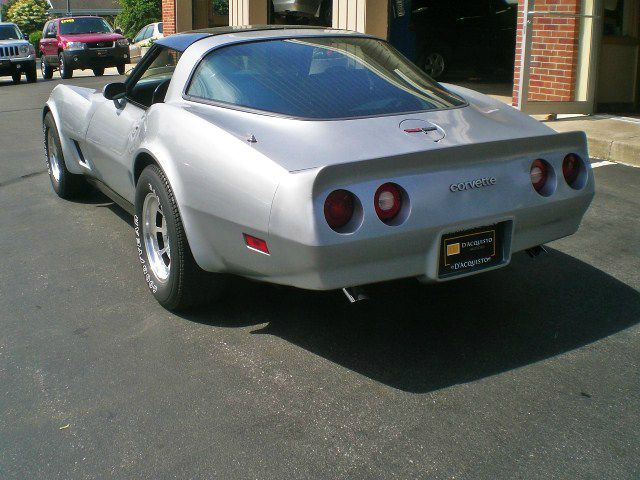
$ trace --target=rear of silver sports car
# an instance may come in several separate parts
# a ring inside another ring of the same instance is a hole
[[[584,133],[575,132],[485,142],[337,164],[292,172],[279,185],[271,209],[268,237],[269,260],[265,257],[263,274],[270,281],[308,289],[327,290],[411,277],[427,282],[442,282],[507,266],[515,252],[527,250],[575,233],[594,195],[594,184]]]

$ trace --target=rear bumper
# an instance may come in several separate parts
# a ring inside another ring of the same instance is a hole
[[[66,50],[62,52],[66,64],[75,69],[80,69],[108,67],[112,67],[123,64],[129,63],[130,60],[128,47],[112,47],[114,48],[96,49]]]
[[[422,154],[371,161],[349,163],[292,173],[284,177],[277,188],[269,214],[268,231],[259,231],[225,220],[203,211],[186,209],[184,219],[192,234],[189,239],[195,259],[204,270],[229,272],[260,280],[314,290],[328,290],[411,277],[416,277],[426,282],[440,282],[476,274],[508,265],[513,253],[568,236],[576,232],[595,192],[593,173],[587,162],[584,166],[582,188],[576,190],[567,185],[562,176],[562,161],[567,152],[577,152],[583,159],[588,159],[584,134],[571,133],[496,143],[482,147],[473,145],[430,153],[427,162]],[[502,223],[503,256],[500,264],[451,276],[438,276],[443,235]],[[331,191],[341,188],[351,191],[358,200],[353,225],[341,233],[331,230],[323,216],[324,201]],[[378,218],[373,205],[374,194],[379,186],[387,182],[398,183],[407,194],[402,221],[388,226]],[[553,192],[548,196],[539,195],[531,184],[529,173],[534,158],[544,158],[552,167]],[[248,249],[243,241],[243,232],[267,240],[269,255]],[[460,190],[452,187],[481,178],[491,178],[497,180],[481,187]]]

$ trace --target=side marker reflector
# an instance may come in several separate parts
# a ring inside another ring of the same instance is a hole
[[[246,246],[250,249],[257,251],[261,253],[269,255],[270,254],[268,248],[266,241],[248,234],[244,233],[243,235],[245,240]]]

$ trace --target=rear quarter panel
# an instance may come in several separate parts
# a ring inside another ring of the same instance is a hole
[[[150,109],[144,126],[145,132],[138,152],[148,152],[157,160],[167,175],[177,200],[192,252],[196,261],[203,269],[211,271],[223,271],[232,270],[237,273],[252,271],[255,267],[252,262],[260,259],[254,255],[247,257],[247,249],[244,243],[243,232],[265,238],[268,234],[269,217],[273,198],[281,177],[286,171],[259,152],[243,136],[231,133],[216,125],[214,116],[203,116],[197,107],[190,107],[183,104],[157,104]]]

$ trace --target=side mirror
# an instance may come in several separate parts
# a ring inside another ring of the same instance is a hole
[[[122,34],[122,30],[119,28],[117,28],[113,31],[117,34]]]
[[[134,39],[128,38],[127,39],[130,45],[134,43],[133,40]]]
[[[126,87],[124,83],[120,82],[116,82],[114,83],[110,83],[106,85],[103,89],[103,93],[104,97],[108,100],[118,100],[124,97],[126,93]]]
[[[29,41],[27,40],[29,40],[29,35],[27,34],[23,34],[24,41],[25,40]]]

